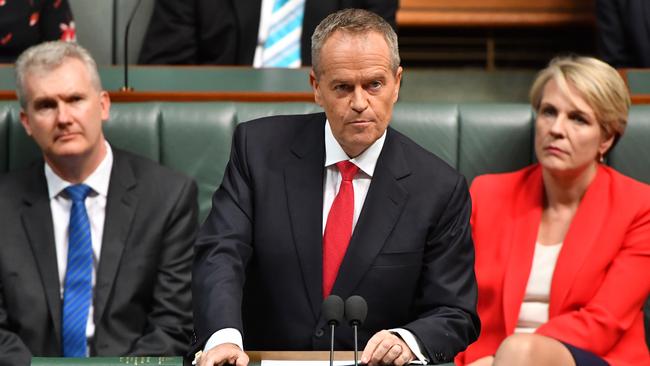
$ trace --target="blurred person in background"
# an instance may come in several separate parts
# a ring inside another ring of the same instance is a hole
[[[204,64],[227,65],[251,65],[255,67],[295,67],[311,65],[311,36],[315,28],[327,15],[346,8],[359,8],[369,10],[381,16],[395,29],[395,16],[398,5],[398,0],[185,0],[157,0],[143,44],[139,59],[140,64]]]
[[[31,46],[46,41],[60,40],[65,41],[76,41],[75,25],[70,7],[67,0],[0,0],[0,63],[13,63],[18,56],[26,49]]]

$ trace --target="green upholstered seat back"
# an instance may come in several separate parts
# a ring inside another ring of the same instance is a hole
[[[193,177],[198,182],[201,219],[206,216],[211,204],[210,197],[220,182],[229,156],[231,137],[237,123],[268,115],[309,113],[322,111],[320,107],[312,103],[156,102],[142,103],[116,103],[112,105],[110,119],[104,125],[105,134],[113,146],[137,153]],[[391,125],[443,159],[466,176],[469,182],[479,174],[510,171],[523,167],[533,162],[534,115],[528,104],[436,104],[399,102],[395,107]],[[608,159],[609,164],[622,172],[639,180],[650,183],[650,170],[647,165],[650,158],[650,106],[634,106],[631,111],[627,131]],[[24,132],[19,119],[19,105],[15,102],[0,102],[0,173],[25,167],[41,155],[37,146]]]

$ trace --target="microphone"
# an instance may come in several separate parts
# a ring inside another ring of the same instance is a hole
[[[358,327],[365,321],[367,314],[367,304],[364,298],[357,295],[355,295],[348,298],[345,303],[345,315],[348,322],[353,328],[354,334],[354,365],[358,366]]]
[[[335,326],[339,325],[343,318],[344,310],[344,305],[343,301],[339,296],[335,295],[329,295],[324,301],[322,305],[322,312],[325,319],[330,327],[331,336],[330,347],[330,366],[333,366],[334,354],[334,336]]]
[[[129,65],[128,56],[128,44],[130,27],[133,20],[142,0],[138,0],[133,10],[130,15],[125,28],[124,43],[124,84],[120,91],[133,91],[133,88],[129,86],[128,75],[128,63]]]

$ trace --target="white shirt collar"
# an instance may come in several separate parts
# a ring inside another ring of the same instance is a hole
[[[108,192],[108,189],[113,162],[113,155],[112,150],[107,141],[105,141],[107,153],[99,165],[83,183],[87,185],[95,192],[99,195],[106,197]],[[46,162],[45,164],[45,173],[48,189],[50,199],[51,199],[57,196],[66,188],[72,184],[59,177]]]
[[[344,151],[334,136],[328,119],[326,120],[325,129],[325,167],[333,165],[341,161],[346,161],[348,160],[355,164],[359,169],[372,178],[380,154],[384,144],[386,136],[386,131],[382,134],[383,135],[357,157],[351,159]]]

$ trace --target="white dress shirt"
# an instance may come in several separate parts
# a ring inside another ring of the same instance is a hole
[[[361,154],[352,159],[346,154],[333,135],[329,121],[325,123],[325,170],[323,186],[323,217],[322,232],[324,233],[328,215],[341,183],[341,175],[335,164],[341,161],[350,161],[360,168],[352,182],[354,191],[354,209],[352,230],[354,230],[370,186],[376,165],[384,144],[386,136],[386,132]],[[243,350],[242,334],[235,328],[225,328],[214,333],[207,341],[203,351],[205,351],[224,343],[235,343]],[[426,364],[427,360],[422,353],[418,341],[410,331],[400,328],[389,330],[399,335],[409,347],[420,362]]]
[[[92,279],[93,293],[96,280],[96,275],[101,249],[101,244],[104,227],[107,196],[109,183],[113,162],[113,154],[109,145],[106,141],[106,155],[97,168],[83,183],[90,187],[91,191],[85,201],[85,205],[90,223],[91,237],[93,252],[93,260]],[[44,167],[48,190],[53,223],[61,299],[63,299],[68,250],[68,240],[69,234],[68,230],[72,201],[64,191],[71,183],[64,180],[55,173],[50,166],[46,163]],[[94,304],[91,301],[86,329],[86,335],[89,340],[94,336],[95,326],[93,319]]]

